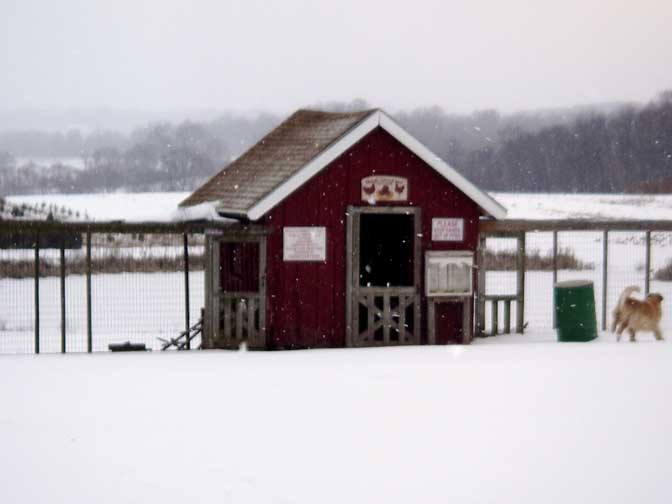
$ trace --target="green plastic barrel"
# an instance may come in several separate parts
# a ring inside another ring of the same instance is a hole
[[[597,336],[597,326],[593,282],[584,280],[557,282],[554,289],[554,300],[558,341],[565,342],[584,342],[594,340]]]

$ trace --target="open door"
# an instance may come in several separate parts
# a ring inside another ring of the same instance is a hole
[[[346,326],[348,346],[365,346],[419,344],[421,339],[420,273],[421,269],[420,209],[412,207],[349,207],[347,217],[347,301]]]

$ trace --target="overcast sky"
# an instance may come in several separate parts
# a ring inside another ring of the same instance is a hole
[[[377,2],[362,0],[207,1],[137,0],[87,1],[61,0],[0,0],[0,109],[36,108],[101,107],[136,109],[215,109],[287,111],[311,103],[359,98],[392,111],[435,104],[455,113],[493,107],[508,111],[626,100],[647,101],[672,84],[672,2],[668,0],[459,1],[393,0]]]

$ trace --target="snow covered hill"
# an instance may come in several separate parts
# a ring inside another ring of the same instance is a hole
[[[81,212],[68,207],[64,204],[62,205],[49,202],[43,197],[33,199],[30,203],[26,200],[7,199],[0,196],[0,220],[44,220],[51,218],[60,221],[68,221],[87,220],[88,216],[85,211]]]
[[[556,194],[492,193],[490,194],[508,209],[507,219],[551,219],[574,218],[609,219],[672,219],[672,196],[665,195],[599,194]],[[171,220],[178,204],[191,193],[185,192],[167,192],[163,193],[116,193],[53,195],[10,196],[6,200],[16,203],[39,204],[44,201],[50,204],[71,208],[82,213],[88,213],[94,220],[159,221]]]

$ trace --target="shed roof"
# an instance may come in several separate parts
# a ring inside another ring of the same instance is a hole
[[[335,113],[312,110],[298,110],[259,142],[209,180],[181,203],[181,207],[196,205],[207,202],[214,203],[219,212],[256,221],[376,127],[381,127],[476,202],[486,213],[496,218],[503,218],[507,211],[487,194],[477,188],[409,134],[380,109],[357,112]]]

